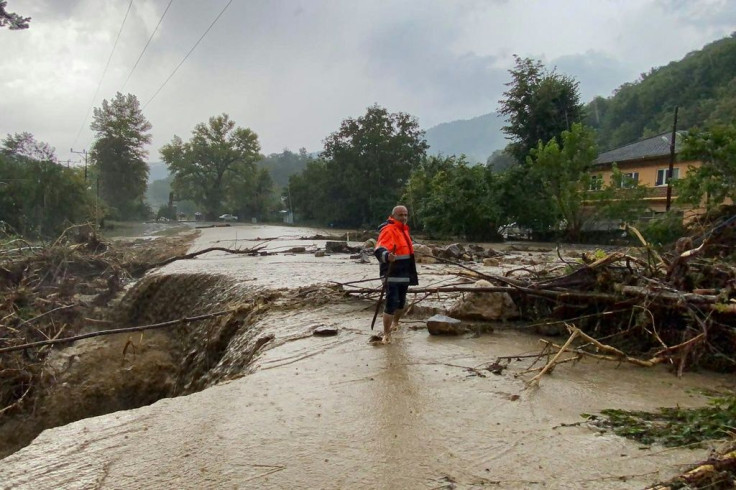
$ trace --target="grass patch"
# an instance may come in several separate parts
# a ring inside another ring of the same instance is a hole
[[[656,412],[632,411],[613,409],[601,410],[601,416],[582,414],[597,426],[612,430],[616,434],[647,445],[658,443],[668,447],[695,445],[712,440],[721,439],[736,431],[736,394],[731,394],[712,398],[705,407],[693,409],[676,408],[660,408]]]

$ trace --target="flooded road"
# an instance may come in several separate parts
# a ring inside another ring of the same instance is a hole
[[[247,332],[233,336],[220,367],[240,356],[246,340],[266,333],[273,336],[246,372],[192,395],[160,400],[153,405],[83,420],[43,432],[31,445],[0,461],[1,488],[439,488],[639,488],[677,473],[706,454],[704,450],[649,448],[581,424],[581,413],[594,413],[604,408],[651,409],[662,406],[699,406],[705,401],[694,389],[718,386],[730,381],[725,377],[689,373],[680,380],[662,370],[588,361],[560,366],[534,390],[512,375],[526,366],[522,361],[499,375],[478,376],[467,370],[503,356],[539,352],[538,338],[500,325],[493,334],[452,338],[429,336],[425,330],[407,328],[424,324],[422,315],[410,317],[390,346],[368,345],[374,303],[336,296],[327,302],[307,302],[297,307],[275,304],[253,320]],[[376,277],[377,263],[361,264],[345,255],[316,257],[312,254],[245,256],[213,252],[196,260],[177,262],[156,274],[216,273],[230,277],[244,295],[275,288],[290,288]],[[216,246],[251,247],[263,238],[312,236],[316,230],[257,226],[203,229],[192,250]],[[444,281],[437,265],[419,265],[422,285]],[[324,241],[268,241],[268,249],[281,251],[298,245],[324,247]],[[337,337],[315,337],[310,333],[318,325],[339,328]]]

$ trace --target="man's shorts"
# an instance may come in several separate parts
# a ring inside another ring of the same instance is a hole
[[[393,315],[397,309],[402,309],[405,307],[407,291],[409,286],[408,284],[389,283],[387,286],[386,297],[386,302],[384,310],[385,314]]]

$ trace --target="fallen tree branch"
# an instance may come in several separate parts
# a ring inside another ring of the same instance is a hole
[[[147,266],[147,269],[158,268],[179,260],[186,260],[195,258],[200,255],[215,251],[220,251],[235,254],[241,254],[250,255],[258,253],[265,245],[261,246],[257,246],[249,249],[234,249],[223,247],[213,247],[182,255],[172,257],[151,265]]]
[[[52,345],[75,342],[75,341],[99,336],[142,331],[173,326],[182,323],[187,323],[212,318],[234,312],[236,309],[230,309],[217,312],[191,317],[186,317],[170,321],[153,324],[100,331],[88,333],[61,339],[53,339],[0,348],[0,354],[48,345]]]
[[[528,386],[538,386],[540,378],[547,372],[555,365],[558,358],[567,350],[570,345],[580,333],[580,329],[573,329],[572,333],[566,342],[559,350],[555,356],[543,367],[541,371],[528,382]]]

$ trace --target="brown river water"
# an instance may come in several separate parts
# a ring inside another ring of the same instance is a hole
[[[432,337],[421,327],[429,314],[410,315],[390,346],[374,346],[368,342],[375,303],[336,294],[329,297],[290,295],[289,291],[332,281],[342,282],[377,277],[377,262],[363,264],[344,255],[283,254],[256,257],[213,252],[194,260],[173,263],[154,275],[215,275],[227,278],[228,292],[210,291],[203,285],[198,294],[214,303],[276,290],[280,296],[249,317],[249,325],[232,334],[218,359],[202,377],[210,380],[201,391],[173,398],[164,398],[148,406],[85,419],[42,432],[30,445],[0,461],[0,487],[37,489],[150,488],[388,488],[619,489],[640,488],[678,473],[707,454],[705,449],[668,449],[657,446],[646,447],[587,425],[581,415],[609,408],[648,410],[663,406],[699,406],[706,402],[699,390],[734,385],[730,377],[690,372],[680,379],[664,370],[589,361],[558,366],[537,388],[527,388],[524,377],[513,376],[529,364],[519,361],[499,375],[476,376],[467,370],[503,356],[539,352],[539,337],[507,325],[496,325],[493,333],[460,337]],[[213,247],[253,247],[259,238],[283,237],[267,243],[267,249],[281,252],[295,246],[324,247],[324,241],[296,240],[317,233],[313,229],[243,225],[202,230],[191,250]],[[421,285],[453,282],[441,265],[419,265]],[[315,337],[310,333],[317,325],[339,328],[337,337]],[[267,341],[249,363],[239,362],[259,337]]]

